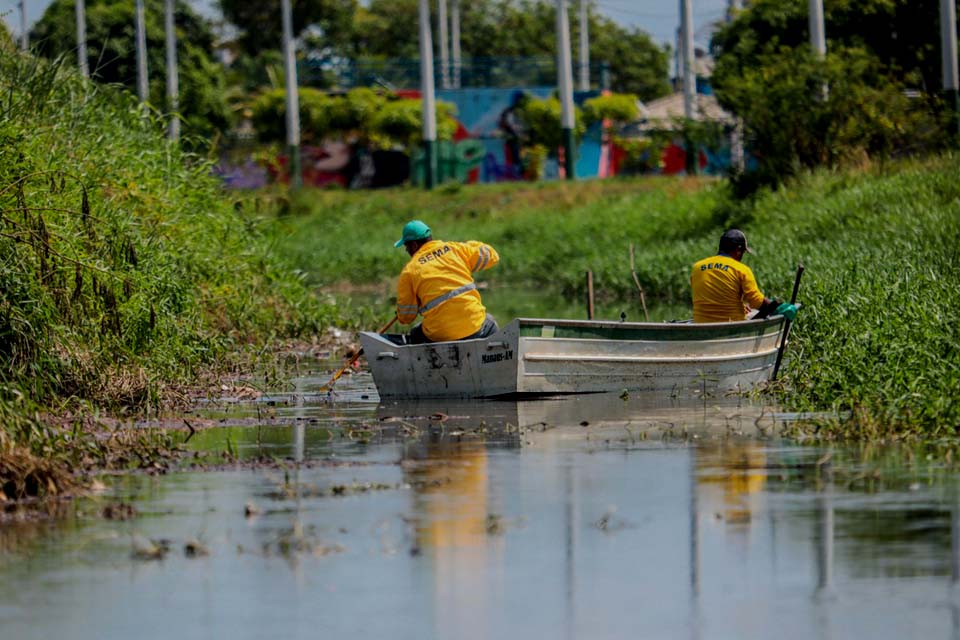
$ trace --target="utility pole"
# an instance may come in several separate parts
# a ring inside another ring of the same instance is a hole
[[[76,0],[75,8],[77,39],[77,53],[79,70],[83,77],[88,78],[89,72],[86,43],[85,0]]]
[[[165,0],[166,59],[167,73],[167,98],[170,121],[169,120],[168,134],[171,141],[179,141],[180,131],[180,121],[178,112],[179,106],[179,86],[177,52],[177,40],[175,28],[175,0]]]
[[[960,96],[958,96],[958,55],[955,0],[940,0],[941,39],[942,45],[943,88],[948,109],[954,112],[952,120],[952,131],[955,135],[960,133]]]
[[[684,115],[688,120],[695,118],[696,76],[694,66],[694,53],[692,7],[692,0],[681,0],[681,52],[684,101]]]
[[[144,5],[143,0],[136,0],[135,26],[136,36],[137,88],[138,86],[138,96],[141,103],[146,103],[149,97],[148,88],[148,73],[146,51],[146,43],[145,24]]]
[[[431,33],[429,0],[419,0],[419,30],[421,67],[422,119],[424,151],[424,176],[426,189],[432,189],[435,183],[436,173],[436,162],[437,132],[434,83],[433,50]]]
[[[683,49],[682,28],[677,27],[675,37],[675,53],[674,58],[675,70],[675,74],[672,80],[671,85],[674,92],[682,89],[683,81],[683,57],[682,53]]]
[[[809,0],[809,17],[810,40],[811,46],[818,57],[823,58],[826,53],[823,0]]]
[[[21,50],[26,51],[29,49],[29,37],[26,10],[26,0],[20,0],[19,6],[20,10],[20,21],[21,25],[20,42],[20,46]]]
[[[808,0],[809,4],[808,15],[810,35],[810,43],[815,55],[820,60],[824,60],[826,53],[825,30],[824,21],[823,0]],[[819,99],[824,102],[829,94],[829,88],[826,82],[820,88]]]
[[[567,181],[575,179],[575,155],[574,135],[575,119],[573,97],[572,63],[571,59],[569,25],[566,0],[556,0],[557,28],[558,46],[557,61],[558,81],[561,105],[561,123],[563,136],[564,166]]]
[[[450,89],[449,58],[448,40],[447,4],[446,0],[437,0],[438,12],[438,31],[440,58],[440,65],[441,87],[444,89]]]
[[[299,189],[302,185],[302,179],[300,153],[300,129],[298,83],[295,56],[293,31],[290,0],[281,0],[282,22],[282,42],[285,72],[286,96],[286,114],[287,144],[290,172],[290,183],[292,188]]]
[[[684,117],[688,122],[693,120],[696,116],[695,98],[696,94],[696,77],[694,65],[693,21],[691,0],[680,0],[682,48],[684,106]],[[689,133],[685,137],[685,167],[688,175],[696,175],[697,171],[698,150],[690,139]]]
[[[579,0],[579,21],[580,25],[579,40],[579,61],[580,63],[579,76],[580,91],[585,92],[590,90],[590,68],[589,45],[589,28],[587,0]]]
[[[743,123],[741,118],[735,116],[734,124],[731,134],[731,165],[738,171],[743,171],[745,164],[743,137]],[[726,21],[728,23],[732,22],[742,7],[740,0],[729,0]]]
[[[451,40],[453,75],[453,87],[458,89],[461,88],[461,41],[459,0],[451,0]]]

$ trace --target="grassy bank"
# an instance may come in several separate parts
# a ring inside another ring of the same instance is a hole
[[[598,295],[627,302],[636,296],[629,270],[629,244],[636,246],[637,272],[649,298],[689,304],[689,264],[713,252],[725,226],[744,227],[758,253],[748,258],[766,294],[788,298],[798,260],[807,266],[800,298],[805,307],[796,326],[792,358],[785,368],[785,402],[796,409],[852,411],[855,418],[831,434],[878,436],[896,434],[953,435],[960,422],[960,404],[952,399],[960,389],[960,340],[958,334],[960,279],[956,275],[960,233],[960,157],[901,163],[882,172],[807,175],[778,191],[745,203],[729,203],[722,183],[705,180],[646,179],[569,184],[476,186],[425,192],[404,190],[371,193],[305,192],[292,206],[293,214],[280,221],[287,238],[281,245],[314,284],[324,285],[337,281],[372,282],[397,275],[407,256],[391,246],[405,219],[424,218],[442,239],[484,239],[499,249],[503,263],[489,276],[499,282],[527,284],[565,296],[581,295],[584,269],[594,270]]]
[[[11,481],[17,475],[13,461],[33,457],[69,466],[78,460],[96,458],[96,440],[84,437],[84,421],[67,420],[63,428],[52,427],[50,416],[91,414],[98,411],[135,414],[161,409],[167,402],[171,386],[195,381],[200,374],[234,364],[271,340],[310,336],[336,318],[336,310],[323,302],[276,256],[269,233],[256,212],[226,198],[204,158],[187,155],[164,139],[162,121],[143,111],[128,93],[87,83],[73,71],[4,49],[0,54],[0,418],[0,499],[24,494],[23,484]],[[41,481],[26,493],[58,488]]]

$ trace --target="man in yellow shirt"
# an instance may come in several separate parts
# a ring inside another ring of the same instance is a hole
[[[796,315],[796,307],[788,303],[781,304],[779,300],[766,298],[760,290],[751,269],[741,261],[745,253],[753,253],[748,246],[744,233],[737,229],[730,229],[721,236],[718,254],[699,261],[693,265],[691,277],[694,323],[741,321],[746,319],[748,308],[759,310],[755,318],[764,318],[776,312],[791,319]]]
[[[472,274],[492,267],[499,262],[498,252],[488,245],[474,240],[463,243],[434,240],[430,228],[422,221],[412,220],[403,227],[402,238],[395,243],[396,247],[404,246],[411,258],[402,271],[399,279],[397,301],[397,317],[402,324],[412,323],[420,313],[424,320],[410,332],[410,343],[417,344],[488,337],[499,330],[495,320],[485,311]]]

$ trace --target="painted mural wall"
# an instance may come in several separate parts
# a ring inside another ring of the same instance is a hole
[[[519,91],[539,99],[550,97],[554,87],[528,88],[473,88],[437,91],[437,100],[455,105],[459,127],[452,141],[438,142],[438,182],[484,183],[529,179],[516,157],[515,142],[512,149],[506,116]],[[411,157],[401,150],[373,150],[339,141],[330,141],[322,145],[301,147],[301,155],[304,183],[313,186],[340,186],[346,188],[376,188],[398,185],[410,181],[416,184],[423,184],[423,152],[418,150]],[[286,157],[255,160],[241,154],[231,159],[223,157],[215,170],[229,188],[255,189],[274,181],[286,181]],[[578,144],[575,172],[578,178],[609,177],[619,173],[623,152],[605,139],[601,125],[593,124]],[[700,149],[698,160],[701,174],[722,174],[731,166],[729,149],[714,151]],[[670,175],[683,173],[685,165],[685,150],[678,141],[663,148],[658,172]],[[539,179],[551,180],[562,177],[556,153],[550,153],[543,161]],[[596,96],[600,92],[575,92],[574,98],[576,105]],[[403,97],[419,98],[419,91],[403,91]]]

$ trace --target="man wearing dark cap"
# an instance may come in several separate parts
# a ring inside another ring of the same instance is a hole
[[[718,254],[696,262],[693,266],[691,278],[694,322],[701,323],[745,320],[750,308],[759,310],[755,317],[762,318],[777,313],[793,318],[796,313],[796,307],[788,303],[781,304],[779,300],[766,298],[760,290],[752,271],[742,260],[744,253],[753,253],[749,247],[744,233],[738,229],[730,229],[721,236]]]
[[[402,238],[395,243],[396,247],[403,246],[411,258],[402,271],[398,282],[397,317],[402,324],[412,323],[418,314],[423,316],[423,322],[411,330],[410,340],[413,344],[489,337],[499,329],[495,321],[485,310],[472,274],[492,267],[499,262],[499,255],[492,247],[479,241],[447,242],[433,239],[431,229],[422,221],[412,220],[403,227]]]

